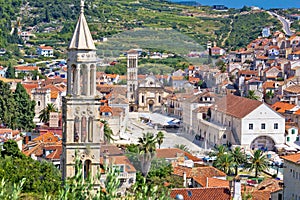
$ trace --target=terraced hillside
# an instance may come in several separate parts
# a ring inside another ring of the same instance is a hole
[[[192,38],[194,42],[204,45],[210,40],[215,41],[220,45],[223,43],[227,47],[233,49],[240,47],[254,37],[259,35],[263,26],[271,26],[275,29],[280,29],[279,23],[273,18],[267,15],[263,12],[254,13],[248,12],[247,14],[243,13],[243,17],[241,20],[239,10],[230,9],[226,12],[213,11],[208,7],[196,7],[172,4],[162,0],[141,0],[137,1],[131,0],[87,0],[85,12],[90,25],[90,28],[96,39],[105,36],[109,36],[136,28],[143,28],[147,27],[156,28],[170,28]],[[67,42],[70,37],[79,9],[79,1],[67,0],[28,0],[29,4],[24,5],[27,11],[26,15],[23,13],[22,23],[28,25],[39,25],[39,31],[43,31],[45,27],[62,25],[63,27],[60,33],[46,34],[41,34],[39,39],[44,38],[43,43],[56,43]],[[244,26],[239,25],[250,20],[253,26],[249,26],[249,23]],[[229,30],[231,30],[229,39],[225,39]],[[235,37],[239,40],[230,40],[230,37]],[[248,33],[244,37],[242,37],[244,32]],[[242,29],[238,27],[247,27]],[[248,35],[252,36],[249,39]]]

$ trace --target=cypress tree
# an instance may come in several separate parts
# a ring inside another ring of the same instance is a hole
[[[33,124],[33,119],[35,115],[34,109],[35,107],[35,102],[31,100],[29,96],[23,86],[19,83],[18,82],[14,95],[14,99],[16,103],[16,107],[17,117],[16,115],[17,121],[17,128],[21,130],[27,131],[31,131],[35,126],[34,122]]]

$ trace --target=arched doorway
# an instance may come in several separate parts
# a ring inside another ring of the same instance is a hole
[[[152,112],[153,112],[154,101],[152,100],[150,100],[148,105],[149,107],[149,111]]]
[[[251,149],[256,149],[269,150],[273,150],[275,145],[275,143],[273,139],[271,137],[267,136],[260,136],[256,138],[252,141],[252,142],[250,146]]]

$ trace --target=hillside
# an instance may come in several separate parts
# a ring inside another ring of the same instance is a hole
[[[87,0],[85,12],[90,25],[90,28],[94,35],[94,38],[107,37],[122,32],[136,28],[143,28],[147,27],[158,28],[171,28],[185,35],[190,37],[196,42],[202,45],[206,44],[208,40],[215,41],[220,45],[223,44],[231,49],[242,46],[260,34],[261,30],[264,26],[273,26],[274,29],[278,29],[279,22],[275,19],[263,12],[252,13],[250,12],[240,15],[238,10],[231,9],[226,12],[215,11],[208,7],[197,7],[173,4],[160,0],[142,0],[138,1],[128,0],[109,0],[105,1],[95,0]],[[27,26],[31,26],[38,25],[41,33],[45,27],[62,25],[64,26],[59,35],[53,34],[48,34],[47,36],[41,35],[44,38],[43,43],[54,43],[64,41],[68,41],[79,11],[79,1],[63,0],[28,0],[29,4],[26,7],[27,12],[23,16],[22,23]],[[231,36],[226,37],[229,31]],[[226,39],[226,41],[222,43]]]

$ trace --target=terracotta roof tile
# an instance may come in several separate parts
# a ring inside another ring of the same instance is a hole
[[[184,80],[184,76],[173,76],[170,78],[174,81],[175,79],[175,81]]]
[[[121,149],[116,146],[112,144],[102,144],[100,150],[101,150],[100,155],[101,156],[103,156],[105,152],[106,150],[108,154],[109,155],[114,156],[119,155],[123,155],[124,153]]]
[[[288,88],[284,89],[285,92],[294,93],[300,93],[300,85],[294,85],[290,86]]]
[[[126,156],[109,156],[109,162],[114,164],[117,165],[125,165],[124,171],[125,170],[127,172],[136,172],[136,170],[129,160]],[[102,156],[99,163],[103,164],[104,160]]]
[[[294,154],[281,157],[283,158],[283,159],[294,163],[300,165],[300,153],[296,153],[298,154]]]
[[[48,159],[53,160],[59,160],[62,153],[62,145],[58,146],[54,146],[53,145],[54,151],[45,157]]]
[[[112,113],[112,108],[109,106],[103,105],[105,106],[100,106],[100,113],[104,113],[102,112],[108,113]]]
[[[170,194],[171,198],[175,199],[176,197],[176,195],[180,194],[183,196],[184,200],[230,200],[231,198],[231,193],[228,187],[219,187],[211,188],[207,187],[209,188],[182,188],[172,189]]]
[[[252,200],[266,200],[270,199],[271,195],[271,191],[265,190],[259,191],[261,190],[256,190],[255,192],[254,190],[251,194],[252,198]]]
[[[14,67],[16,71],[31,71],[38,70],[38,67],[36,66],[16,66]]]
[[[262,102],[243,97],[237,96],[230,94],[227,95],[220,99],[217,99],[214,107],[219,111],[238,118],[242,118],[249,114],[250,113],[258,107],[263,104]]]
[[[156,152],[156,157],[159,158],[172,158],[185,157],[190,160],[193,160],[195,162],[201,161],[202,160],[180,149],[176,148],[166,148],[164,149],[157,149]]]
[[[283,102],[278,102],[274,103],[271,107],[273,109],[277,112],[281,113],[285,113],[286,110],[290,110],[294,108],[295,106],[295,105]]]
[[[207,183],[208,181],[207,186],[210,187],[228,187],[229,189],[229,182],[228,180],[224,180],[216,178],[207,178]]]
[[[53,50],[53,48],[49,46],[41,46],[38,48],[40,48],[44,50]]]
[[[264,82],[262,87],[265,89],[274,89],[275,87],[275,82],[273,81],[268,81]]]
[[[39,141],[45,143],[55,143],[61,140],[60,139],[60,138],[53,133],[52,132],[48,132],[45,134],[41,135],[36,138],[33,139],[33,141]]]

